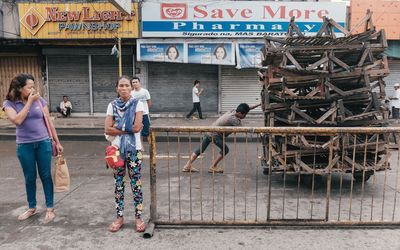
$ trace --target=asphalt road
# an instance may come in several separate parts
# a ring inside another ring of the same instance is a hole
[[[15,155],[15,141],[1,141],[0,146],[0,249],[162,249],[324,249],[400,249],[400,229],[322,229],[308,230],[303,229],[289,230],[262,228],[253,229],[203,228],[176,229],[158,228],[152,239],[143,239],[141,235],[134,232],[132,202],[129,196],[130,191],[126,191],[125,227],[118,233],[112,234],[107,231],[107,226],[114,218],[113,178],[110,170],[106,169],[103,160],[103,153],[107,142],[93,141],[65,141],[64,145],[71,177],[71,190],[66,193],[57,193],[55,197],[57,218],[51,224],[44,224],[44,198],[39,180],[37,194],[39,214],[24,222],[18,222],[16,217],[26,209],[26,199],[21,169]],[[232,160],[235,150],[233,145],[225,163],[225,175],[213,175],[206,172],[212,158],[212,148],[208,149],[204,157],[199,159],[195,165],[203,171],[195,174],[180,173],[180,169],[194,145],[183,143],[179,146],[180,154],[178,159],[178,144],[163,142],[158,145],[157,176],[157,207],[160,220],[166,221],[191,219],[207,221],[213,219],[219,221],[261,221],[267,219],[268,177],[262,174],[262,170],[257,164],[257,144],[248,145],[247,154],[243,143],[237,145],[238,161]],[[371,210],[373,206],[373,220],[380,220],[383,206],[384,221],[392,218],[394,208],[399,206],[394,200],[396,189],[396,168],[386,174],[386,183],[384,172],[376,175],[375,184],[370,180],[364,186],[352,184],[350,176],[334,176],[330,201],[329,220],[360,220],[370,221]],[[285,219],[307,218],[319,219],[324,218],[326,211],[326,190],[325,185],[315,190],[299,185],[296,177],[283,178],[278,175],[271,178],[271,219],[281,219],[283,214]],[[144,161],[143,178],[145,219],[149,219],[149,204],[150,198],[148,158]],[[398,209],[394,213],[396,222],[400,220]],[[374,198],[372,207],[372,193]],[[363,204],[361,213],[361,199]]]

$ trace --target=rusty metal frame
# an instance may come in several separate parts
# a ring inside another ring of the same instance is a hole
[[[345,146],[345,141],[343,140],[343,145],[338,145],[333,139],[336,135],[365,134],[366,137],[369,134],[385,135],[393,133],[396,134],[400,133],[400,128],[392,127],[191,127],[187,126],[181,127],[167,127],[157,126],[151,128],[150,135],[150,178],[151,200],[150,211],[151,221],[158,227],[169,227],[190,226],[213,227],[219,226],[224,227],[285,227],[290,228],[294,227],[309,228],[353,228],[357,227],[368,228],[399,228],[400,224],[399,216],[395,217],[397,198],[397,191],[395,192],[393,213],[390,220],[384,220],[384,215],[389,216],[384,213],[385,187],[382,193],[376,195],[384,198],[383,199],[382,207],[376,207],[381,213],[380,220],[372,219],[368,221],[362,220],[362,204],[359,217],[355,218],[352,214],[352,208],[353,180],[351,181],[350,204],[348,215],[343,219],[339,217],[343,208],[343,194],[340,192],[339,204],[339,211],[337,220],[330,215],[331,177],[331,171],[327,176],[327,184],[325,210],[325,216],[322,218],[313,218],[312,211],[310,219],[299,218],[297,215],[295,219],[285,218],[285,214],[283,210],[281,219],[271,218],[270,213],[272,196],[271,191],[272,184],[271,181],[272,171],[270,167],[267,186],[267,215],[265,220],[258,220],[256,207],[256,219],[253,221],[246,216],[244,221],[236,218],[236,211],[234,210],[234,217],[230,220],[225,218],[225,203],[223,206],[223,219],[219,220],[214,217],[214,207],[213,210],[213,216],[211,220],[205,220],[203,217],[203,203],[201,206],[201,220],[194,219],[190,210],[190,219],[183,219],[180,215],[178,219],[173,219],[169,216],[167,220],[159,219],[157,209],[157,143],[156,139],[158,133],[167,133],[168,137],[172,134],[177,135],[179,139],[184,134],[190,135],[189,140],[191,142],[190,136],[194,133],[200,133],[201,137],[205,132],[234,133],[242,133],[246,134],[246,138],[245,142],[247,146],[249,134],[254,139],[253,134],[268,135],[267,151],[270,156],[273,154],[272,145],[273,137],[277,135],[284,137],[286,141],[289,135],[323,135],[332,137],[332,143],[329,144],[329,162],[333,162],[333,148],[336,146]],[[398,191],[399,166],[400,154],[397,155],[397,163],[395,187]],[[361,204],[366,203],[368,198],[364,193],[365,186],[363,180]],[[385,167],[384,180],[386,185],[388,166],[388,161],[386,158]],[[233,178],[234,182],[233,193],[234,199],[237,199],[235,195],[236,189],[236,174]],[[372,195],[371,208],[371,214],[372,216],[374,205],[374,199],[379,198]],[[261,146],[261,142],[257,141],[257,156]],[[234,147],[233,151],[236,151],[236,134],[233,139]],[[367,149],[367,141],[362,145],[365,152]],[[190,197],[190,209],[192,208],[192,198],[192,194]],[[340,178],[340,191],[342,187],[342,175]],[[257,182],[256,180],[256,206],[257,206]],[[225,181],[226,177],[224,175],[224,194],[225,196]],[[259,169],[260,166],[256,163],[255,170]],[[353,144],[353,149],[355,149],[356,145],[354,139]],[[283,199],[283,209],[285,209],[285,200]],[[255,179],[259,179],[257,170]],[[400,149],[400,142],[398,142],[397,149]],[[373,184],[375,189],[375,175],[374,177]],[[190,185],[192,185],[191,175],[190,173]],[[284,189],[284,197],[288,191]],[[234,159],[235,168],[236,170],[236,159]],[[377,143],[380,136],[376,136]],[[246,152],[245,161],[248,161]],[[353,168],[355,167],[354,158],[353,160]],[[390,149],[386,144],[386,150]],[[314,190],[314,178],[312,184]],[[170,168],[168,161],[168,172]],[[314,192],[311,199],[314,199]],[[270,162],[273,157],[269,157]],[[170,147],[168,138],[168,147]],[[298,180],[300,184],[300,175]],[[170,186],[167,191],[170,192]],[[246,189],[246,193],[250,191]],[[364,170],[363,179],[365,174]]]

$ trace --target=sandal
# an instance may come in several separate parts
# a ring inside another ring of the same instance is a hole
[[[143,220],[139,219],[137,219],[136,222],[136,232],[144,232],[146,228],[145,222]]]
[[[25,220],[36,214],[37,210],[36,208],[31,208],[29,209],[20,215],[18,216],[18,220],[21,221]]]
[[[49,222],[53,221],[56,216],[54,212],[54,209],[47,209],[47,211],[45,217],[45,223],[49,223]]]
[[[122,220],[118,219],[116,220],[109,225],[108,228],[109,231],[114,233],[117,232],[123,227],[124,223],[123,218]]]
[[[224,173],[224,170],[220,168],[216,167],[210,167],[208,171],[208,173]]]
[[[182,172],[199,172],[199,170],[193,167],[189,166],[185,166],[182,170]]]

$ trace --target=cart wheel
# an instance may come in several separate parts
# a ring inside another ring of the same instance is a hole
[[[354,173],[353,175],[355,182],[360,183],[362,183],[363,181],[363,173],[361,172],[356,172],[358,173]],[[374,173],[365,172],[364,178],[364,182],[366,182],[368,181],[373,174]]]
[[[321,175],[316,175],[309,174],[305,175],[301,175],[300,178],[301,178],[300,181],[302,184],[309,188],[312,188],[313,182],[313,178],[314,180],[314,189],[317,188],[318,188],[323,185],[323,179]]]

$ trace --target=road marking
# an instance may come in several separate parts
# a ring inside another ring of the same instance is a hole
[[[156,157],[156,159],[174,159],[178,158],[177,154],[157,154]],[[181,155],[180,158],[183,159],[189,159],[189,156],[187,155]],[[151,157],[147,154],[144,154],[143,157],[144,159],[148,159]],[[197,158],[205,158],[203,157],[205,156],[201,155]]]

